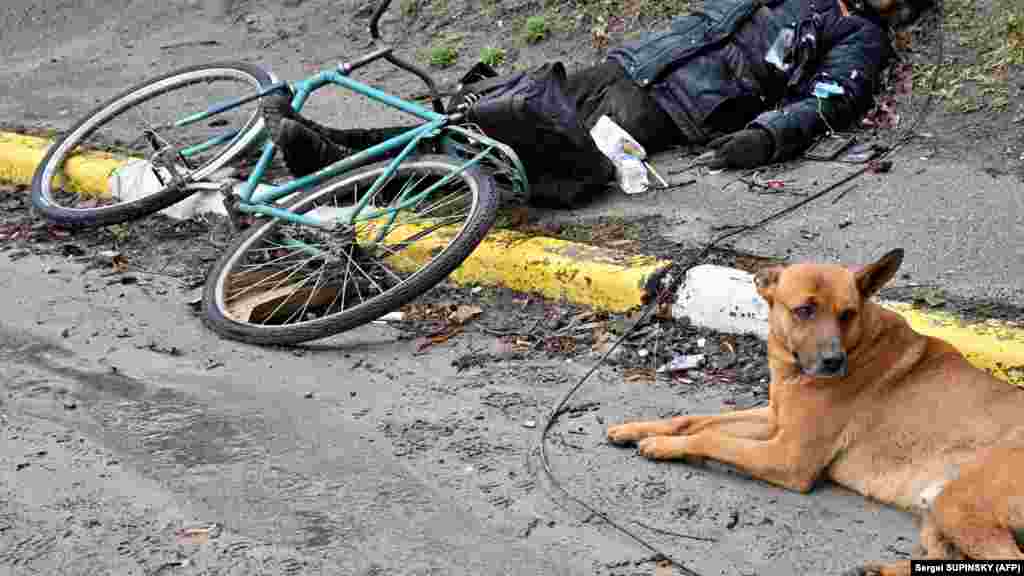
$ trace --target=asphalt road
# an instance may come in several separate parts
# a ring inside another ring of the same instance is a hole
[[[0,342],[0,574],[264,574],[548,574],[650,575],[655,569],[652,553],[561,498],[539,472],[536,450],[540,427],[554,402],[591,365],[592,356],[493,360],[460,371],[452,362],[470,353],[499,349],[496,338],[474,330],[426,350],[391,327],[374,325],[295,349],[260,348],[224,341],[205,329],[187,304],[178,279],[135,273],[133,283],[66,257],[0,253],[0,301],[6,302]],[[573,410],[556,425],[548,442],[553,466],[564,486],[701,574],[757,575],[832,574],[869,559],[891,559],[909,553],[917,533],[909,516],[826,484],[810,495],[791,493],[718,468],[649,462],[604,440],[605,426],[622,420],[728,409],[765,400],[744,382],[697,385],[629,381],[612,368],[602,368],[571,402]],[[179,529],[219,526],[212,536],[180,536]],[[487,322],[499,320],[485,293],[479,297]]]

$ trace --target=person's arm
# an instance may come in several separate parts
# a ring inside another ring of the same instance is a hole
[[[870,106],[879,74],[889,58],[889,47],[883,31],[876,25],[862,17],[847,17],[837,20],[832,34],[834,45],[824,56],[806,93],[798,96],[780,109],[763,112],[747,128],[762,128],[770,134],[773,144],[769,162],[777,162],[791,158],[806,148],[818,134],[824,133],[829,125],[834,130],[844,129],[866,112]],[[843,93],[820,99],[812,95],[817,82],[825,84],[835,83],[842,87]]]

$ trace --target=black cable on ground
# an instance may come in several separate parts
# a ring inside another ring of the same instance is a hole
[[[813,194],[752,224],[748,224],[717,236],[704,246],[700,252],[684,264],[672,263],[666,276],[670,280],[644,308],[641,314],[578,381],[568,389],[553,407],[540,433],[540,458],[543,470],[552,486],[568,499],[602,520],[655,555],[657,560],[666,560],[676,567],[686,576],[701,576],[681,562],[660,550],[643,538],[595,507],[569,492],[555,476],[548,457],[546,443],[548,434],[564,411],[567,403],[589,378],[607,359],[614,350],[639,326],[646,322],[657,308],[668,301],[678,289],[688,271],[703,261],[718,244],[728,239],[762,227],[771,222],[791,213],[859,177],[871,169],[870,163]],[[934,96],[944,56],[943,0],[936,0],[938,37],[937,61],[927,97],[913,124],[902,134],[895,137],[891,146],[880,154],[876,160],[881,160],[897,151],[914,138],[917,129],[930,112],[934,102]]]

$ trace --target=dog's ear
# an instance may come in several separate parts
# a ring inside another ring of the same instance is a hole
[[[857,288],[864,299],[870,298],[895,275],[901,265],[904,255],[904,249],[894,249],[883,256],[876,262],[860,268],[855,274]]]
[[[754,277],[754,283],[758,293],[770,304],[772,303],[775,288],[782,270],[781,266],[773,266],[760,269],[756,273]]]

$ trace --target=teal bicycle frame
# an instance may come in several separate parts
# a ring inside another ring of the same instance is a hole
[[[424,138],[435,137],[447,128],[468,136],[470,132],[448,124],[461,116],[441,114],[415,103],[391,95],[349,77],[351,71],[389,54],[391,49],[385,48],[368,55],[354,63],[339,65],[338,70],[323,71],[291,85],[293,96],[290,107],[299,113],[312,93],[328,85],[337,85],[417,117],[424,123],[303,177],[259,191],[257,187],[275,154],[277,145],[272,138],[266,138],[260,158],[241,190],[237,207],[240,212],[268,216],[299,224],[329,229],[341,224],[353,225],[360,220],[370,220],[388,216],[388,222],[378,235],[378,241],[384,237],[400,210],[411,207],[469,167],[477,164],[497,149],[510,159],[513,172],[518,172],[521,178],[513,178],[518,186],[527,186],[521,164],[510,148],[481,134],[472,133],[472,139],[484,145],[483,149],[464,162],[458,171],[449,174],[426,189],[413,195],[404,188],[389,207],[376,210],[368,214],[361,214],[374,195],[391,177],[402,162]],[[356,204],[341,211],[335,211],[332,220],[322,220],[314,216],[299,214],[271,205],[279,199],[342,174],[400,148],[400,152],[392,159],[385,170]],[[205,111],[190,115],[175,124],[181,126],[203,120],[289,87],[288,83],[280,82],[251,95],[217,104]],[[184,157],[230,140],[238,135],[236,131],[179,151]]]

